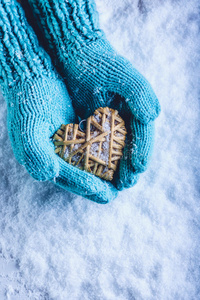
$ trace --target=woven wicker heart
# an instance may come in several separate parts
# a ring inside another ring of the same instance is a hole
[[[116,170],[119,159],[122,157],[122,151],[124,147],[126,134],[125,124],[123,120],[119,115],[117,110],[114,110],[107,107],[103,108],[102,107],[95,110],[94,115],[87,118],[86,131],[84,132],[80,129],[78,124],[73,124],[61,125],[60,129],[55,133],[54,138],[55,152],[62,158],[69,163],[102,178],[106,180],[112,180],[115,169]]]

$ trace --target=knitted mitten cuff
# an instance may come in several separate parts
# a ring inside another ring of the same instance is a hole
[[[0,3],[0,70],[0,84],[4,94],[7,94],[9,88],[15,85],[16,81],[21,81],[31,79],[35,77],[40,77],[41,74],[49,76],[52,70],[51,61],[49,57],[43,49],[38,44],[35,34],[27,22],[21,7],[15,0],[1,0]]]
[[[70,57],[73,57],[84,45],[105,35],[99,27],[99,21],[94,0],[70,0],[66,1],[48,0],[27,0],[31,6],[40,26],[44,32],[45,37],[48,41],[48,48],[52,49],[51,57],[63,56],[63,51],[65,52],[66,60]]]

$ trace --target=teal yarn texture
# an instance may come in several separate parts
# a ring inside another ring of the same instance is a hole
[[[24,166],[33,178],[41,181],[50,180],[65,189],[99,203],[106,203],[113,199],[117,196],[117,189],[110,183],[104,181],[99,178],[72,166],[66,163],[58,156],[54,152],[54,146],[51,140],[52,136],[62,123],[66,124],[73,122],[77,122],[77,118],[65,84],[54,68],[48,54],[39,46],[37,38],[31,27],[28,24],[21,6],[15,0],[1,0],[0,5],[0,83],[7,105],[7,117],[8,131],[13,151],[18,162]]]
[[[118,110],[120,115],[124,118],[128,132],[126,145],[123,158],[120,162],[119,170],[114,179],[114,184],[121,190],[132,186],[138,181],[138,175],[146,170],[152,153],[154,137],[154,120],[159,115],[160,107],[158,100],[149,82],[131,65],[129,61],[118,54],[109,43],[99,25],[98,15],[94,0],[70,0],[66,1],[48,0],[28,0],[42,34],[45,41],[45,47],[58,70],[65,80],[69,92],[76,112],[81,118],[85,118],[94,113],[94,110],[101,106],[108,106]]]
[[[128,113],[134,116],[143,123],[147,123],[155,119],[158,115],[160,111],[160,106],[158,100],[149,83],[137,70],[133,68],[129,61],[119,55],[112,47],[99,27],[98,16],[94,0],[70,0],[66,1],[46,0],[28,0],[44,36],[47,50],[56,65],[65,78],[76,109],[79,115],[86,117],[94,112],[95,109],[107,102],[109,92],[120,95]]]

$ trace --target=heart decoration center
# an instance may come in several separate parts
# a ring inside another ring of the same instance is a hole
[[[61,125],[60,129],[55,133],[53,139],[54,139],[55,151],[58,155],[70,164],[106,180],[112,180],[114,172],[116,171],[118,162],[123,155],[122,151],[125,145],[126,130],[125,123],[118,113],[118,111],[107,107],[101,107],[94,111],[93,115],[87,118],[86,123],[86,128],[85,132],[82,131],[78,124],[73,124]]]

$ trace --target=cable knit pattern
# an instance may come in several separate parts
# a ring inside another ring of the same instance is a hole
[[[41,47],[39,47],[37,40],[34,33],[30,28],[27,30],[28,23],[24,17],[24,13],[20,6],[11,0],[1,0],[0,3],[0,73],[0,83],[3,89],[13,86],[15,82],[24,79],[30,79],[41,76],[41,74],[48,76],[50,75],[52,67],[50,58]]]
[[[61,124],[73,123],[78,122],[64,82],[56,72],[52,66],[51,59],[43,49],[39,47],[37,39],[33,31],[28,24],[21,7],[15,0],[1,0],[0,5],[0,32],[1,36],[0,47],[0,72],[1,76],[0,81],[7,104],[8,131],[14,153],[18,161],[25,167],[32,177],[38,180],[50,180],[67,190],[97,202],[105,204],[117,196],[117,190],[111,183],[107,184],[103,180],[88,173],[80,170],[66,163],[54,153],[54,146],[51,138]]]
[[[74,55],[86,44],[90,42],[95,40],[103,35],[103,33],[99,27],[98,15],[96,9],[94,1],[88,0],[69,0],[65,1],[55,0],[39,0],[41,1],[30,0],[29,2],[33,9],[35,15],[41,24],[49,43],[49,47],[53,50],[52,54],[56,60],[57,55],[63,56],[63,48],[65,52],[65,59],[66,59]]]

